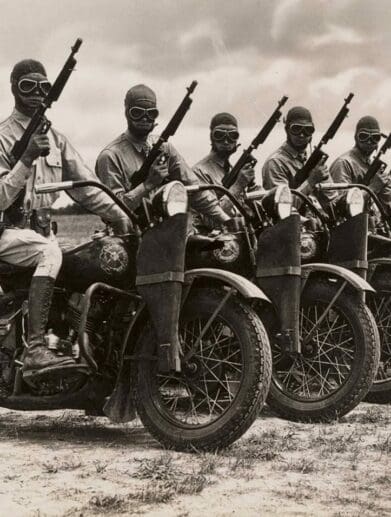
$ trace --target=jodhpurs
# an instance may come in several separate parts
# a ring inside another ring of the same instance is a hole
[[[42,276],[56,278],[60,269],[62,262],[62,252],[54,235],[46,238],[34,231],[29,229],[10,228],[5,229],[0,239],[0,260],[15,265],[28,268],[35,267],[34,276]]]

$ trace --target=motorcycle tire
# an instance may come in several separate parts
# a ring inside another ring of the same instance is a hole
[[[302,346],[301,354],[282,353],[277,344],[271,342],[273,367],[271,386],[267,401],[269,405],[279,416],[293,421],[314,422],[328,422],[339,418],[349,412],[363,400],[371,387],[378,365],[380,353],[378,335],[373,316],[367,306],[354,294],[345,289],[329,310],[311,340],[304,345],[305,338],[328,306],[337,291],[336,285],[325,281],[316,281],[308,283],[303,292],[300,313],[300,330]]]
[[[367,297],[367,303],[373,314],[380,334],[380,364],[371,388],[365,399],[368,402],[375,403],[386,404],[391,402],[391,273],[387,271],[381,270],[375,273],[371,282],[376,292]]]
[[[260,319],[251,307],[234,295],[228,299],[202,338],[199,347],[192,349],[203,326],[210,318],[226,294],[222,289],[198,288],[191,291],[181,312],[179,327],[179,334],[184,358],[189,354],[189,358],[182,365],[182,373],[158,374],[156,360],[140,359],[138,369],[138,381],[136,398],[138,413],[143,424],[164,447],[182,451],[216,451],[233,443],[251,426],[264,403],[269,389],[271,376],[271,354],[269,340]],[[147,326],[139,340],[139,349],[144,357],[156,354],[152,328]]]

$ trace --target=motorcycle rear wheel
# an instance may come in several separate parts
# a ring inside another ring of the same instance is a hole
[[[386,404],[391,402],[391,273],[383,271],[375,274],[371,282],[376,291],[368,297],[368,304],[374,316],[380,335],[380,345],[381,351],[380,364],[370,391],[365,398],[367,402]]]
[[[270,407],[280,416],[290,420],[308,422],[325,422],[334,420],[346,414],[359,404],[370,389],[379,362],[379,340],[373,317],[368,307],[353,294],[345,289],[330,309],[310,341],[303,349],[301,354],[283,353],[277,344],[271,342],[273,364],[272,381],[267,401]],[[320,317],[325,311],[338,289],[335,285],[327,282],[317,281],[307,285],[302,295],[300,330],[302,343]]]
[[[231,296],[217,315],[197,346],[195,345],[204,325],[210,318],[226,293],[224,290],[204,288],[191,291],[182,309],[179,327],[179,333],[184,356],[189,358],[182,364],[182,373],[163,374],[158,372],[156,360],[140,359],[138,370],[137,409],[141,420],[150,433],[165,447],[180,450],[214,451],[230,445],[241,436],[252,424],[265,401],[270,384],[271,372],[271,355],[269,342],[264,327],[255,312],[235,295]],[[152,328],[145,329],[139,341],[141,355],[145,357],[156,353]]]

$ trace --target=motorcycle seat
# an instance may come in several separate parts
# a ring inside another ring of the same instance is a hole
[[[26,272],[28,268],[23,267],[11,264],[0,260],[0,276],[5,276],[14,275],[19,273]]]

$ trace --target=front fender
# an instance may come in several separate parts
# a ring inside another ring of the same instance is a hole
[[[302,265],[302,278],[308,278],[311,274],[323,273],[342,278],[348,282],[354,288],[359,291],[375,292],[371,285],[365,280],[355,273],[343,267],[331,264],[323,263],[309,263],[311,264]]]
[[[188,270],[185,274],[185,283],[191,282],[197,278],[210,278],[215,279],[231,286],[237,290],[244,298],[251,299],[259,299],[271,303],[270,300],[262,290],[249,280],[240,275],[229,271],[210,268],[198,268],[196,269]]]

